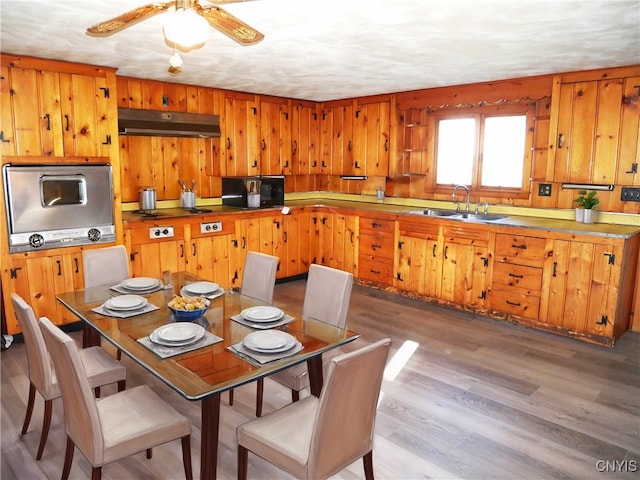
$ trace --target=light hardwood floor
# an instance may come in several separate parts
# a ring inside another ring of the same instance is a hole
[[[384,380],[377,418],[373,466],[378,479],[535,479],[639,479],[640,472],[640,333],[627,332],[613,349],[589,344],[358,286],[353,291],[348,326],[370,341],[389,336],[393,341],[390,358],[397,358],[415,342],[417,346],[393,380]],[[65,446],[61,400],[56,401],[49,439],[41,461],[35,461],[42,416],[42,400],[38,399],[28,434],[20,436],[28,389],[24,344],[16,344],[2,354],[1,431],[1,480],[46,478],[59,479]],[[103,479],[183,479],[179,442],[155,448],[151,461],[141,454],[107,465],[103,470]],[[236,389],[234,407],[228,407],[228,395],[223,394],[218,474],[223,480],[236,478],[235,427],[254,416],[255,384]],[[199,473],[200,429],[199,404],[185,401],[123,356],[128,372],[128,387],[146,382],[193,421],[192,456],[196,479]],[[302,303],[305,283],[304,279],[276,285],[275,302],[283,306]],[[290,392],[271,381],[265,381],[265,414],[290,402]],[[258,479],[291,478],[250,453],[249,477]],[[90,467],[76,450],[71,478],[90,478]],[[344,479],[363,478],[362,462],[356,462],[334,477]],[[116,388],[106,387],[103,394],[113,393]],[[72,335],[80,341],[79,332]]]

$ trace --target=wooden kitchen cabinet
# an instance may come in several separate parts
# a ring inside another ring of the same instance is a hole
[[[319,131],[319,119],[318,108],[315,103],[299,101],[295,101],[292,107],[291,136],[292,166],[292,171],[293,175],[307,175],[312,173],[312,169],[318,168],[320,164]]]
[[[288,214],[282,216],[283,224],[283,232],[282,247],[280,251],[280,267],[283,277],[291,277],[308,272],[310,265],[316,261],[316,251],[314,242],[312,240],[316,237],[315,232],[316,228],[315,215],[310,209],[305,208],[303,209],[294,209]]]
[[[162,278],[162,272],[166,270],[174,272],[186,270],[187,264],[187,254],[185,242],[185,229],[183,225],[178,225],[168,221],[150,222],[144,225],[125,229],[124,235],[125,245],[130,255],[130,275],[136,277],[143,276],[157,278]],[[155,236],[156,231],[169,231],[169,227],[173,229],[173,236]]]
[[[549,295],[541,312],[541,320],[561,332],[576,336],[581,336],[597,342],[611,345],[628,329],[630,322],[632,297],[635,293],[633,278],[635,274],[628,266],[637,263],[638,240],[627,242],[619,240],[598,238],[594,239],[566,240],[556,239],[551,242],[545,263],[543,289]]]
[[[543,271],[546,251],[546,238],[504,233],[496,233],[492,277],[492,286],[490,294],[490,305],[492,310],[508,314],[535,320],[539,318]]]
[[[56,300],[56,295],[82,288],[84,283],[83,278],[82,250],[75,249],[47,256],[47,252],[38,252],[10,255],[8,265],[3,265],[2,272],[2,282],[4,288],[21,296],[34,310],[36,317],[46,316],[56,324],[60,325],[79,321],[76,317]],[[10,301],[4,305],[6,315],[7,329],[8,334],[16,334],[21,331],[14,313],[12,305]]]
[[[224,120],[221,126],[221,135],[222,139],[221,150],[223,162],[222,175],[229,176],[253,176],[261,174],[259,141],[260,137],[259,123],[260,119],[258,102],[253,95],[228,92],[225,96],[224,105]]]
[[[185,242],[186,248],[186,270],[203,279],[214,282],[226,289],[236,285],[238,269],[237,259],[238,255],[235,231],[236,222],[232,219],[223,218],[223,219],[214,220],[216,227],[215,231],[211,228],[207,229],[206,225],[210,226],[214,223],[208,220],[188,223],[188,237]]]
[[[622,105],[622,112],[620,138],[620,146],[618,168],[616,184],[630,186],[640,186],[640,88],[640,76],[633,77],[625,78]],[[640,214],[640,207],[636,211]]]
[[[345,214],[340,212],[325,211],[316,212],[316,219],[318,239],[317,252],[317,263],[357,275],[358,265],[359,223],[358,216]]]
[[[442,275],[443,246],[440,236],[441,226],[439,222],[423,220],[414,222],[410,221],[399,220],[399,240],[397,244],[398,255],[397,256],[395,285],[398,290],[409,292],[414,292],[422,296],[433,298],[438,298],[440,294]]]
[[[319,123],[319,138],[320,152],[318,165],[310,165],[310,174],[321,174],[328,175],[333,173],[332,165],[333,157],[339,153],[334,152],[334,133],[333,110],[330,108],[323,108],[319,114],[320,118]]]
[[[634,96],[633,91],[625,82],[625,77],[638,77],[638,67],[623,67],[623,68],[563,75],[554,77],[552,97],[549,137],[549,158],[554,166],[554,182],[606,184],[615,184],[621,162],[631,171],[633,160],[637,155],[636,151],[631,152],[631,157],[622,157],[622,151],[629,155],[627,139],[637,142],[637,119],[626,118],[622,130],[623,118],[630,114],[631,100]]]
[[[394,258],[395,248],[395,220],[365,216],[360,216],[359,225],[359,261],[357,278],[378,284],[389,286],[393,285]]]
[[[389,175],[390,143],[390,101],[379,101],[381,102],[364,103],[358,102],[354,111],[353,153],[354,169],[359,175],[378,176],[385,177]]]
[[[440,296],[442,300],[452,302],[465,307],[478,308],[483,309],[487,302],[487,287],[489,283],[487,273],[491,257],[488,248],[490,233],[487,228],[478,228],[462,225],[444,225],[442,232],[443,236],[442,273]]]
[[[110,157],[118,141],[113,135],[116,119],[111,115],[115,81],[115,73],[109,69],[92,69],[87,66],[75,66],[50,61],[39,62],[3,54],[2,91],[10,93],[3,101],[2,113],[12,113],[3,120],[2,131],[3,154],[25,157]],[[37,163],[42,163],[42,158],[36,158]]]
[[[288,100],[281,98],[261,97],[260,102],[260,169],[262,175],[291,175],[293,171],[292,146],[292,125],[291,110]]]
[[[246,253],[250,251],[260,252],[280,258],[283,247],[283,215],[278,211],[277,213],[265,211],[250,214],[249,218],[236,220],[236,241],[238,242],[240,254],[238,260],[239,264],[243,265],[246,258]],[[282,278],[286,276],[286,271],[280,261],[277,271],[277,278]],[[242,274],[241,270],[238,280],[241,284]]]
[[[398,120],[397,125],[398,135],[397,146],[398,150],[395,164],[389,166],[390,176],[424,176],[428,162],[427,149],[429,138],[427,109],[421,109],[413,108],[398,112]]]

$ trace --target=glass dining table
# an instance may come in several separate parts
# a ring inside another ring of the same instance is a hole
[[[200,479],[216,478],[221,393],[238,387],[300,363],[307,362],[311,394],[319,396],[323,384],[322,354],[356,339],[357,333],[301,316],[301,306],[275,305],[292,317],[291,322],[278,328],[290,334],[303,346],[296,354],[265,363],[252,362],[228,348],[237,344],[255,329],[231,319],[245,309],[265,303],[234,291],[226,291],[218,297],[211,300],[207,313],[194,321],[222,340],[199,349],[164,358],[153,351],[142,341],[158,328],[176,321],[167,305],[176,292],[186,285],[202,279],[187,272],[172,273],[172,288],[160,290],[143,296],[158,309],[126,318],[119,318],[102,315],[94,310],[119,293],[107,286],[74,291],[58,295],[56,299],[83,322],[83,347],[98,345],[102,339],[110,343],[187,400],[201,402],[201,436]]]

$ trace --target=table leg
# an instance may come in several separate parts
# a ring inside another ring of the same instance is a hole
[[[215,394],[204,398],[201,402],[201,443],[200,476],[201,480],[216,479],[217,470],[218,439],[219,435],[220,399],[220,394]]]
[[[314,357],[307,360],[307,364],[309,377],[310,387],[311,394],[319,398],[323,385],[323,372],[322,357],[323,356],[319,355]]]
[[[100,346],[100,336],[97,331],[85,323],[83,325],[83,336],[82,338],[83,348],[95,346]]]

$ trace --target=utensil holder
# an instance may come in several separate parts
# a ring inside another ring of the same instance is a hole
[[[181,203],[181,207],[185,209],[193,209],[195,206],[195,193],[193,192],[181,192],[181,198],[180,196]]]

